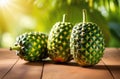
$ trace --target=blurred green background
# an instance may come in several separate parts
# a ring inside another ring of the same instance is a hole
[[[90,21],[94,22],[98,24],[102,30],[104,34],[106,45],[106,47],[120,47],[120,0],[0,0],[0,47],[9,47],[13,45],[17,36],[25,32],[35,31],[39,31],[44,32],[48,34],[54,24],[59,21],[62,21],[62,15],[65,14],[67,15],[66,20],[75,24],[82,21],[82,9],[87,9],[87,20]]]

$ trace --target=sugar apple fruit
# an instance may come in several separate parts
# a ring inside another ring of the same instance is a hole
[[[28,61],[40,61],[45,58],[48,57],[47,45],[48,35],[40,32],[28,32],[30,33],[25,33],[17,37],[16,42],[14,47],[10,47],[10,50],[16,50],[16,54],[21,58]]]
[[[84,8],[83,13],[83,22],[77,24],[73,27],[70,40],[70,46],[72,55],[76,62],[82,66],[89,66],[97,64],[101,59],[103,55],[103,52],[105,48],[104,40],[102,31],[100,29],[97,25],[97,24],[90,22],[86,22],[86,11]]]
[[[65,22],[65,15],[63,16],[63,20],[64,21],[60,22],[55,23],[55,24],[51,30],[48,38],[48,49],[49,53],[48,51],[49,56],[54,62],[61,63],[70,61],[72,59],[72,55],[70,53],[70,44],[69,46],[70,42],[70,37],[71,31],[73,27],[73,25],[69,22]]]

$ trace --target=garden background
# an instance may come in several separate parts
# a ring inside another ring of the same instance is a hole
[[[74,24],[78,23],[82,21],[82,9],[86,9],[87,11],[87,21],[91,21],[97,23],[100,27],[104,34],[106,45],[106,47],[120,47],[120,0],[0,0],[0,47],[2,48],[6,48],[14,45],[14,44],[16,37],[23,33],[28,32],[34,31],[38,31],[43,32],[49,34],[50,31],[52,27],[56,22],[61,21],[62,21],[62,15],[65,14],[67,15],[66,20]]]

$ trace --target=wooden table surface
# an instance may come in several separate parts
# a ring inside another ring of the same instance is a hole
[[[0,79],[120,79],[120,48],[106,48],[104,52],[104,56],[100,62],[96,65],[92,67],[82,67],[78,65],[78,64],[73,61],[69,62],[71,63],[63,64],[56,64],[50,61],[40,62],[32,63],[34,62],[28,62],[21,59],[17,56],[16,57],[15,51],[9,51],[9,49],[5,49],[1,48],[0,51]]]

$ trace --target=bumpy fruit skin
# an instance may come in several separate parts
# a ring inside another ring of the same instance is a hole
[[[71,54],[72,52],[73,57],[77,63],[81,65],[82,66],[89,66],[97,64],[99,62],[103,55],[103,52],[105,48],[104,40],[103,35],[99,27],[94,23],[90,22],[85,22],[87,23],[80,23],[74,26],[72,32],[70,40]]]
[[[48,50],[49,52],[48,53],[50,58],[55,62],[60,62],[61,63],[70,61],[72,59],[72,55],[70,53],[70,44],[69,46],[70,42],[70,36],[73,26],[71,23],[67,22],[57,22],[53,27],[50,32],[48,39]]]
[[[29,33],[25,33],[21,35],[18,37],[17,37],[15,45],[16,49],[17,47],[17,52],[16,52],[19,57],[25,60],[30,61],[40,61],[44,58],[48,57],[47,48],[47,43],[48,35],[44,34],[45,33],[35,32],[31,32]]]

